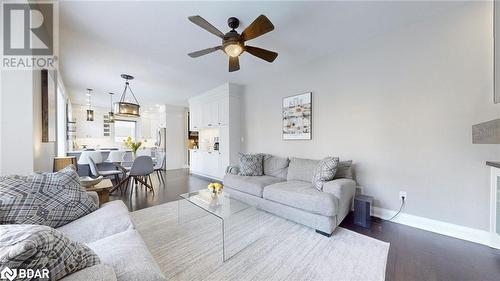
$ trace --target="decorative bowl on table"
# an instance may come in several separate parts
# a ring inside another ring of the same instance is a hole
[[[96,178],[94,178],[87,176],[84,177],[80,177],[80,181],[82,186],[86,188],[88,188],[96,185],[102,181],[104,177],[100,176]]]

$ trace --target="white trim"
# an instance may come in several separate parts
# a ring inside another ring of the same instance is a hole
[[[498,177],[500,177],[500,169],[493,167],[491,167],[491,171],[490,196],[490,232],[495,233],[496,227],[496,218],[497,212],[496,208],[497,196],[497,185]]]
[[[493,233],[487,231],[475,229],[467,227],[444,222],[421,217],[403,213],[401,213],[392,221],[397,223],[421,229],[448,236],[481,244],[500,249],[500,237]],[[377,207],[373,207],[372,215],[385,219],[391,218],[397,211]]]

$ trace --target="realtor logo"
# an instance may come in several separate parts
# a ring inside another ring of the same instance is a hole
[[[24,55],[28,56],[35,55],[53,55],[54,21],[53,3],[36,3],[31,4],[11,3],[3,3],[3,13],[4,55],[9,55],[20,56]]]
[[[0,279],[7,279],[11,281],[15,279],[17,275],[17,273],[15,269],[10,269],[9,267],[5,267],[1,272],[0,270]]]
[[[57,57],[57,33],[58,15],[57,2],[43,1],[36,1],[25,3],[2,1],[2,9],[1,13],[3,26],[2,31],[3,46],[2,57],[2,68],[13,69],[31,69],[35,68],[44,69],[53,68]]]

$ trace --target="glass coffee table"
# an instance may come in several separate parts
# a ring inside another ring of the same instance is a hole
[[[211,215],[221,222],[223,263],[233,256],[259,239],[262,235],[261,218],[260,211],[255,207],[233,198],[229,193],[225,192],[215,195],[207,189],[197,191],[178,195],[180,199],[178,202],[178,220],[179,224],[188,223],[207,215]]]

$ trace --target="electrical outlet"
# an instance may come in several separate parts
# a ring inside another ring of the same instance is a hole
[[[400,199],[402,199],[404,196],[405,202],[407,199],[407,192],[405,191],[400,191],[399,194]]]

